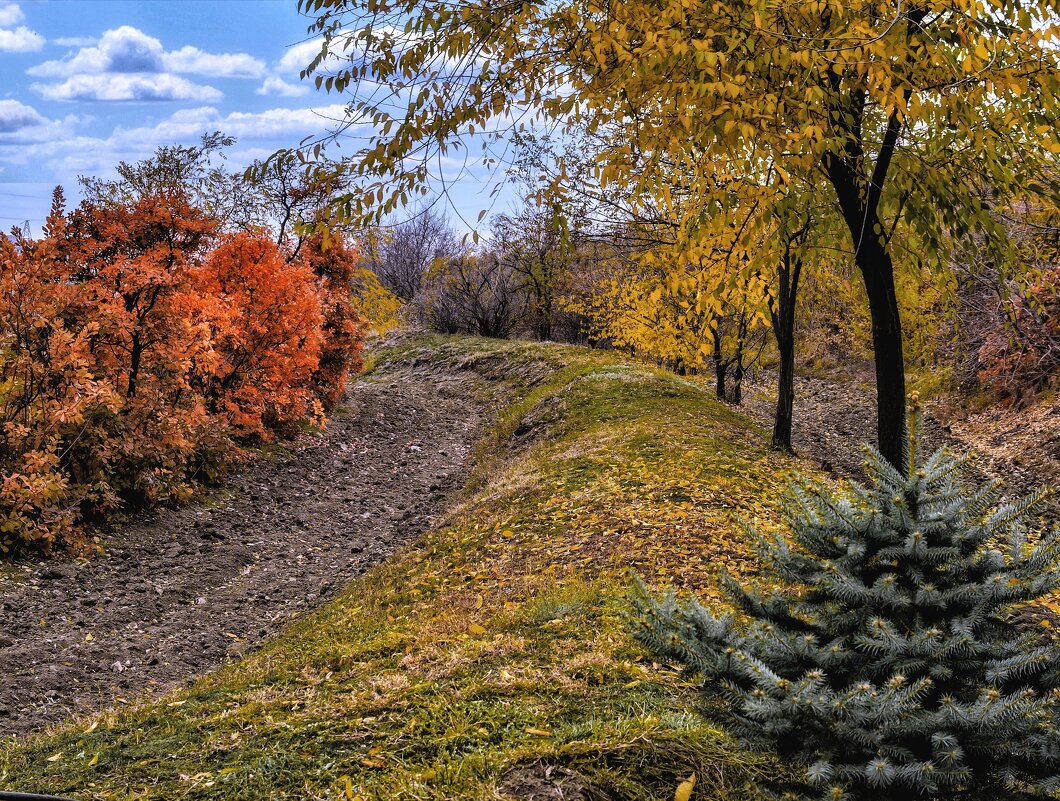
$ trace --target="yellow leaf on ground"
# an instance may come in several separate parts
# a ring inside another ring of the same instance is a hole
[[[693,773],[689,778],[679,784],[675,791],[674,797],[674,801],[690,801],[696,781],[696,774]]]

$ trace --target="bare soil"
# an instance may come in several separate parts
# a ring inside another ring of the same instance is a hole
[[[1043,486],[1057,486],[1060,481],[1060,403],[1052,401],[1024,410],[994,408],[969,416],[949,408],[928,404],[922,417],[922,447],[929,453],[944,445],[957,454],[972,453],[971,476],[974,480],[1000,479],[1009,498],[1031,494]],[[861,443],[876,440],[875,394],[870,377],[851,376],[838,378],[796,377],[793,445],[798,454],[811,459],[827,472],[857,480],[865,479]],[[771,431],[776,399],[776,375],[764,370],[748,385],[742,410]],[[1060,522],[1060,509],[1054,499],[1046,513],[1047,520]]]
[[[79,712],[166,690],[247,652],[302,614],[334,596],[352,578],[382,560],[437,521],[466,475],[472,443],[479,434],[485,404],[473,374],[404,365],[385,368],[355,381],[324,432],[303,435],[276,454],[260,456],[198,505],[166,510],[114,531],[103,555],[84,561],[63,558],[7,567],[0,578],[0,735],[23,735]]]

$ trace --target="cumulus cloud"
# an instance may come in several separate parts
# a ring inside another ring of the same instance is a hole
[[[97,44],[79,49],[75,54],[64,59],[48,61],[30,68],[27,72],[34,77],[55,78],[86,74],[150,72],[161,72],[164,52],[160,41],[130,26],[122,26],[116,29],[105,32]]]
[[[16,25],[24,20],[24,15],[19,5],[15,3],[5,3],[0,6],[0,27],[7,28]]]
[[[196,84],[180,76],[184,74],[201,75],[216,78],[259,78],[267,72],[263,62],[245,53],[209,53],[191,45],[167,52],[160,40],[131,26],[126,25],[105,32],[97,42],[83,46],[66,58],[46,61],[27,70],[33,77],[57,79],[57,84],[37,83],[33,88],[48,99],[59,100],[163,101],[168,100],[214,101],[222,95],[213,87]]]
[[[34,52],[39,50],[45,45],[45,38],[24,26],[20,26],[14,29],[0,29],[0,52]]]
[[[2,99],[0,103],[0,145],[12,145],[17,144],[21,147],[27,144],[48,143],[63,139],[78,123],[78,118],[70,117],[63,121],[49,119],[30,106],[14,99]]]
[[[276,95],[286,97],[302,96],[310,92],[310,88],[306,85],[290,83],[282,78],[277,76],[268,76],[255,93],[261,95]]]
[[[0,101],[0,134],[6,134],[32,127],[41,126],[47,124],[48,120],[31,107],[16,100],[5,99]]]
[[[291,109],[277,108],[259,112],[233,112],[226,114],[211,106],[181,110],[153,126],[128,129],[115,129],[111,139],[133,145],[193,141],[204,133],[220,130],[241,140],[266,140],[272,138],[301,137],[310,134],[324,131],[337,121],[346,119],[347,108],[342,103],[323,106]]]
[[[314,39],[289,47],[277,65],[279,70],[285,73],[297,75],[303,69],[319,54],[323,43],[323,39]]]
[[[277,64],[277,71],[284,74],[296,76],[311,63],[314,58],[319,55],[324,42],[323,38],[319,37],[290,46]],[[342,59],[330,53],[317,68],[317,72],[327,72],[334,69],[343,63]]]
[[[175,73],[196,74],[218,77],[256,78],[264,74],[265,66],[261,61],[245,53],[225,54],[212,54],[192,46],[186,46],[174,51],[166,51],[160,40],[128,25],[104,32],[98,42],[81,48],[73,55],[63,59],[48,61],[30,68],[27,72],[32,76],[58,78],[80,74],[129,73]]]
[[[196,84],[178,76],[166,73],[149,74],[109,73],[100,75],[75,75],[57,84],[34,83],[32,88],[49,100],[68,101],[88,100],[107,101],[214,101],[222,98],[222,93],[213,87]]]
[[[45,45],[45,38],[24,26],[14,27],[24,20],[24,15],[19,5],[15,3],[1,3],[0,8],[0,52],[32,52],[40,50]]]
[[[240,142],[239,155],[270,153],[280,146],[329,129],[337,122],[347,120],[347,106],[339,104],[289,109],[276,108],[258,112],[238,112],[224,113],[209,105],[177,111],[154,125],[114,129],[109,136],[99,137],[78,134],[80,119],[71,116],[60,122],[48,120],[29,107],[15,101],[0,101],[0,165],[36,163],[63,174],[88,174],[109,170],[121,160],[134,161],[150,154],[160,145],[197,142],[204,133],[219,131],[235,136]],[[20,131],[33,132],[32,144],[12,145],[13,139],[3,134],[4,130],[23,127]],[[235,166],[237,153],[233,153],[230,162]]]
[[[198,74],[214,77],[255,78],[262,76],[266,70],[263,61],[244,53],[228,54],[211,54],[191,46],[185,46],[179,50],[163,54],[163,62],[166,69],[172,72]]]
[[[97,44],[99,40],[95,37],[87,36],[73,36],[69,37],[61,37],[51,40],[54,44],[65,47],[85,47]]]

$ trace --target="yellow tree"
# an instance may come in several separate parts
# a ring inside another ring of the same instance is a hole
[[[890,462],[901,462],[905,383],[901,324],[895,289],[892,238],[909,229],[924,243],[927,257],[944,266],[948,241],[972,231],[1003,252],[1006,236],[991,211],[992,200],[1027,190],[1055,200],[1057,187],[1042,180],[1060,148],[1056,123],[1058,76],[1057,0],[708,0],[697,4],[678,0],[541,0],[513,3],[477,0],[301,0],[324,39],[320,56],[308,67],[325,89],[353,93],[348,124],[374,123],[379,133],[358,158],[346,163],[363,185],[336,209],[341,216],[372,218],[406,202],[429,179],[430,156],[447,154],[487,131],[486,142],[502,128],[521,125],[526,116],[625,131],[625,145],[600,155],[600,180],[629,184],[666,208],[674,172],[686,176],[680,237],[692,241],[702,220],[726,205],[724,187],[748,179],[757,184],[767,163],[780,184],[826,184],[847,229],[848,242],[867,293],[876,366],[879,446]]]

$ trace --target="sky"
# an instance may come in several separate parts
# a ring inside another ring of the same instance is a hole
[[[311,80],[299,80],[299,72],[319,50],[319,43],[305,33],[310,19],[299,14],[294,0],[0,0],[0,230],[28,222],[31,233],[39,234],[55,185],[63,185],[71,202],[76,204],[78,175],[113,176],[118,161],[135,161],[150,155],[160,145],[195,144],[203,133],[219,130],[238,139],[228,156],[233,170],[326,130],[343,114],[346,98],[315,89]],[[452,197],[454,215],[474,221],[490,186],[489,178],[464,175]]]

